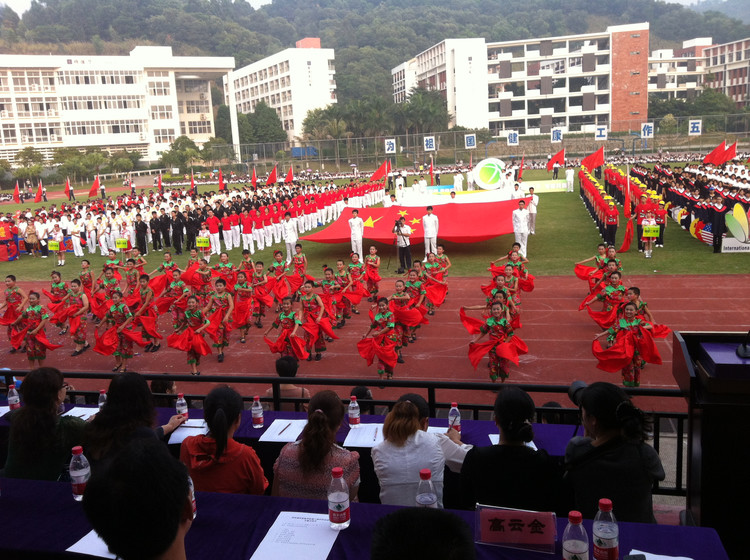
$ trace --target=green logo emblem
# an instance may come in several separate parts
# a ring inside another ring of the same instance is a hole
[[[486,190],[494,190],[500,188],[505,170],[505,165],[503,161],[496,158],[488,158],[479,162],[472,171],[475,183],[480,187]]]

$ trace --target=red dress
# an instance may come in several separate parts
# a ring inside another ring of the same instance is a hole
[[[281,330],[275,343],[264,336],[264,340],[267,344],[273,353],[279,353],[283,356],[291,356],[295,357],[299,360],[303,360],[307,358],[309,354],[305,349],[305,342],[301,337],[291,334],[295,325],[301,325],[302,321],[297,317],[296,312],[292,311],[287,314],[282,311],[272,326]]]
[[[387,330],[379,335],[362,339],[357,343],[357,347],[360,354],[367,362],[368,366],[372,364],[376,356],[378,360],[378,374],[382,376],[385,372],[391,377],[398,358],[396,350],[397,336],[395,328],[394,314],[389,310],[384,313],[379,313],[374,316],[371,328],[373,331]]]
[[[306,336],[306,349],[310,352],[314,349],[316,353],[320,353],[326,350],[326,336],[336,339],[338,338],[333,331],[330,319],[324,310],[323,314],[319,323],[315,321],[320,314],[321,306],[318,302],[318,296],[314,294],[308,295],[302,295],[300,298],[304,320],[301,327],[305,330]]]
[[[481,359],[485,354],[489,354],[489,363],[490,377],[494,382],[499,376],[503,381],[509,377],[509,367],[508,362],[519,363],[519,355],[528,353],[528,348],[522,340],[515,336],[508,322],[503,318],[488,317],[480,328],[481,334],[489,333],[490,340],[484,343],[471,343],[469,349],[469,358],[475,369]]]

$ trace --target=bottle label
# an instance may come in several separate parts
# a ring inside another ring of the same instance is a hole
[[[349,499],[344,502],[333,502],[329,501],[329,519],[331,523],[344,523],[350,520],[350,514]]]
[[[87,482],[79,482],[77,483],[73,482],[72,485],[72,491],[74,495],[83,495],[87,484]]]
[[[595,535],[593,541],[593,556],[595,560],[619,560],[619,553],[618,538],[610,538],[610,539],[599,537]]]
[[[262,426],[264,422],[264,418],[262,414],[257,416],[253,415],[252,420],[253,425],[260,425]]]
[[[572,540],[574,541],[564,541],[562,547],[562,556],[564,560],[588,560],[589,558],[588,543],[584,541]]]
[[[21,405],[19,400],[9,400],[8,402],[10,410],[14,410],[19,409]]]
[[[360,417],[359,415],[353,416],[355,415],[350,415],[349,418],[349,424],[351,425],[355,425],[360,424]]]

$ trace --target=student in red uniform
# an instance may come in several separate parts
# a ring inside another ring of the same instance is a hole
[[[221,253],[220,240],[220,229],[221,223],[212,210],[208,210],[208,218],[206,218],[205,222],[208,228],[210,244],[210,255],[214,254],[218,255]]]
[[[605,243],[608,245],[614,245],[615,243],[616,234],[619,224],[619,213],[615,205],[614,201],[609,201],[605,216]]]
[[[243,251],[249,251],[250,254],[254,254],[255,251],[253,239],[253,227],[254,221],[247,208],[243,212],[241,218],[240,218],[242,234],[241,233]]]
[[[232,246],[239,249],[241,236],[240,231],[240,217],[233,208],[229,217],[231,228],[231,232]]]
[[[665,203],[662,199],[658,204],[658,208],[655,210],[654,215],[656,223],[659,227],[659,235],[656,241],[655,247],[664,247],[664,233],[666,229],[667,225],[667,211],[665,207]]]
[[[225,249],[227,252],[232,250],[233,246],[233,237],[231,229],[232,227],[231,219],[229,214],[225,213],[221,219],[222,229],[222,234],[225,246]]]

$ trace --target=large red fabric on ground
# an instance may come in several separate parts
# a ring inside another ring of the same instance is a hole
[[[513,232],[512,219],[512,211],[518,208],[518,200],[470,204],[448,204],[437,206],[435,213],[439,219],[439,239],[459,243],[469,243],[488,240],[498,236]],[[403,207],[395,206],[388,208],[359,208],[359,216],[364,222],[364,238],[390,244],[394,238],[393,230],[394,222],[402,216],[406,218],[406,225],[412,227],[411,244],[420,243],[424,238],[421,222],[426,210],[421,207]],[[351,237],[348,221],[351,217],[351,209],[345,209],[337,220],[325,229],[302,238],[303,240],[324,243],[348,243]]]

